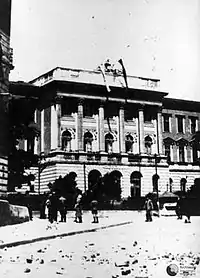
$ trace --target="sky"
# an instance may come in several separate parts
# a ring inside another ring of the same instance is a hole
[[[57,66],[70,68],[95,69],[108,58],[115,64],[122,57],[128,75],[156,78],[161,79],[160,90],[169,92],[169,97],[194,100],[200,100],[200,77],[200,59],[199,55],[200,43],[200,0],[19,0],[12,0],[11,37],[11,46],[13,50],[13,61],[15,68],[11,73],[10,80],[18,80],[29,81]]]

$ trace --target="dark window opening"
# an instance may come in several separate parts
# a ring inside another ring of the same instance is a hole
[[[170,116],[168,115],[163,115],[164,127],[164,132],[170,132]]]
[[[177,128],[179,133],[183,133],[184,132],[183,123],[184,117],[182,116],[177,116]]]

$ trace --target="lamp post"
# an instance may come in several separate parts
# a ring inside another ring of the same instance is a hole
[[[156,176],[155,181],[156,185],[155,183],[156,187],[155,185],[156,189],[157,199],[157,201],[159,197],[158,186],[158,181],[157,166],[157,155],[155,152],[154,156],[155,160],[155,178]]]
[[[159,178],[157,172],[157,155],[155,152],[154,156],[155,160],[155,182],[156,196],[156,200],[158,208],[158,217],[159,215],[159,195],[158,180]]]

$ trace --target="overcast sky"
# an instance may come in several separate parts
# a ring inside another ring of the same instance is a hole
[[[200,72],[199,67],[200,33],[199,29],[200,23],[200,0],[12,0],[11,46],[14,50],[14,68],[9,79],[28,81],[58,66],[87,69],[94,69],[108,57],[114,62],[122,58],[128,74],[138,76],[157,78],[161,79],[161,89],[169,91],[169,97],[200,100]]]

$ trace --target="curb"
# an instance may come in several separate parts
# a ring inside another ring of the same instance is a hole
[[[81,234],[85,233],[94,232],[105,229],[115,227],[126,225],[133,223],[133,221],[129,221],[121,223],[120,223],[108,225],[100,227],[88,229],[82,230],[59,234],[47,236],[30,239],[18,241],[8,243],[0,244],[0,249],[6,248],[15,247],[22,245],[29,244],[41,241],[53,239],[61,237],[73,236],[74,235]]]

